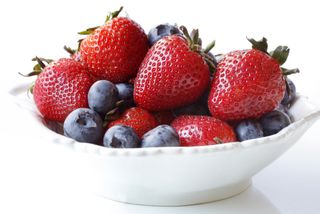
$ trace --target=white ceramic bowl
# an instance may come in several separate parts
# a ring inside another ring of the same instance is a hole
[[[251,177],[276,159],[297,141],[316,120],[320,115],[319,108],[309,102],[306,97],[299,96],[290,110],[295,122],[275,135],[253,140],[216,145],[191,147],[176,147],[125,149],[112,149],[86,143],[80,143],[56,133],[47,128],[40,117],[32,99],[28,98],[25,93],[29,84],[20,84],[10,90],[11,97],[22,109],[27,111],[31,119],[27,123],[37,128],[37,134],[62,147],[72,150],[70,160],[74,160],[75,178],[84,186],[96,193],[107,198],[118,201],[136,204],[173,206],[195,204],[218,200],[230,197],[239,193],[246,189],[251,184]]]

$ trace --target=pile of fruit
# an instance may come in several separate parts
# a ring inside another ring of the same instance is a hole
[[[209,145],[247,140],[275,134],[292,122],[288,110],[295,98],[295,85],[286,75],[298,72],[298,68],[290,70],[281,67],[288,57],[289,48],[281,45],[269,53],[266,38],[259,41],[248,39],[253,49],[237,50],[226,54],[214,55],[211,51],[215,43],[213,42],[203,49],[198,30],[193,30],[190,34],[184,26],[161,24],[150,30],[148,34],[134,21],[126,17],[119,17],[120,10],[110,13],[102,26],[88,29],[79,33],[87,36],[79,41],[78,51],[64,47],[71,54],[70,58],[51,60],[36,57],[34,71],[27,76],[38,75],[34,84],[30,89],[39,112],[47,120],[63,123],[64,135],[79,141],[115,148],[160,147],[165,146],[194,146]]]

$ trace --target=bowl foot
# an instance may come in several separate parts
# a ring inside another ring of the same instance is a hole
[[[134,192],[130,192],[130,194],[120,195],[114,196],[116,195],[112,195],[98,194],[109,199],[125,203],[134,204],[154,206],[181,206],[199,204],[211,202],[220,200],[232,197],[239,194],[248,188],[251,184],[251,178],[237,183],[231,184],[227,186],[211,189],[203,191],[192,192],[177,194],[158,194],[154,192],[137,191],[135,195]]]

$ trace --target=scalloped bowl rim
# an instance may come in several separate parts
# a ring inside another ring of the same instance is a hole
[[[208,153],[223,152],[241,148],[243,149],[261,145],[269,143],[279,143],[279,139],[283,138],[293,132],[305,123],[315,118],[320,117],[320,108],[314,104],[310,102],[307,97],[302,95],[298,94],[297,99],[302,99],[307,102],[313,106],[313,110],[304,117],[294,122],[280,131],[280,132],[274,135],[240,142],[231,142],[222,144],[208,145],[203,146],[181,147],[161,147],[139,148],[109,148],[98,145],[76,141],[72,139],[57,133],[50,129],[46,127],[39,118],[37,122],[42,124],[42,128],[45,128],[46,131],[52,135],[52,139],[56,144],[60,144],[68,147],[76,151],[81,151],[89,154],[93,154],[101,156],[139,156],[162,155],[185,154],[201,154]],[[10,89],[7,94],[12,98],[14,102],[21,104],[22,100],[17,97],[19,91],[26,89],[30,82],[27,84],[18,84]],[[42,118],[34,103],[33,101],[34,109],[38,115],[38,116]]]

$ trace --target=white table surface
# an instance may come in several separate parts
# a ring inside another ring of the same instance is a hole
[[[138,21],[146,31],[152,26],[164,22],[177,22],[192,27],[198,26],[205,41],[209,42],[211,34],[217,41],[216,53],[249,47],[244,36],[265,37],[269,38],[271,48],[281,44],[286,44],[292,48],[287,67],[300,67],[301,73],[292,77],[300,93],[308,95],[314,102],[320,104],[319,43],[320,34],[317,29],[320,18],[316,1],[267,1],[259,3],[255,1],[221,1],[209,4],[204,1],[197,0],[199,9],[193,12],[195,6],[186,1],[179,9],[180,3],[166,0],[150,2],[136,1],[104,1],[92,0],[90,4],[77,1],[42,1],[38,0],[22,1],[1,2],[0,9],[1,26],[0,49],[1,75],[0,80],[1,93],[5,93],[12,85],[22,80],[17,76],[17,72],[27,73],[33,67],[29,59],[36,55],[56,58],[67,55],[60,48],[65,44],[75,45],[75,41],[79,38],[75,33],[85,28],[101,23],[106,12],[123,4],[130,17]],[[229,199],[201,205],[180,207],[153,207],[132,205],[120,203],[86,193],[69,185],[68,172],[58,174],[54,174],[55,161],[59,161],[50,156],[51,147],[43,143],[30,127],[24,125],[23,118],[17,114],[18,108],[7,100],[2,99],[0,109],[2,114],[0,126],[0,213],[185,213],[219,213],[314,214],[320,213],[320,140],[319,134],[320,126],[319,121],[288,151],[277,160],[255,176],[251,187],[239,195]]]

